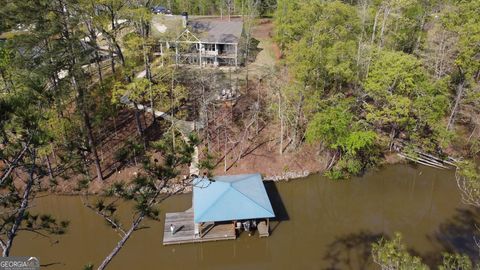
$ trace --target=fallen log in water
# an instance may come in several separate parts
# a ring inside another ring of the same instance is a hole
[[[412,161],[428,166],[440,169],[449,169],[457,167],[457,160],[453,158],[448,156],[445,158],[441,158],[428,153],[426,153],[417,148],[411,149],[413,152],[413,154],[408,154],[402,151],[406,145],[403,141],[395,141],[395,148],[399,156]]]
[[[401,157],[410,160],[423,165],[439,169],[449,169],[449,168],[437,162],[433,162],[425,159],[416,157],[412,157],[405,155],[401,153],[396,153]]]
[[[434,157],[429,155],[427,156],[424,154],[419,154],[419,158],[421,158],[429,161],[430,162],[434,163],[440,166],[443,166],[448,167],[445,164],[447,163],[443,160],[438,158],[434,158]]]
[[[422,152],[419,150],[415,149],[414,152],[420,155],[430,158],[439,162],[443,162],[444,160],[440,158],[427,153]]]

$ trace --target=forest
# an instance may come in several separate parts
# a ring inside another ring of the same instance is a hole
[[[299,120],[292,122],[301,128],[307,142],[321,141],[337,154],[336,166],[329,173],[334,178],[340,178],[348,174],[358,174],[367,166],[376,163],[380,153],[391,149],[395,140],[402,140],[410,148],[416,147],[438,155],[455,152],[464,157],[475,157],[478,153],[479,63],[479,3],[475,1],[358,1],[354,3],[303,1],[297,2],[279,1],[275,15],[276,31],[276,40],[285,54],[285,63],[293,82],[285,89],[284,94],[289,103],[284,113]]]
[[[34,215],[27,210],[36,196],[44,192],[85,195],[85,205],[121,233],[122,239],[97,269],[104,269],[145,219],[159,219],[157,205],[173,194],[184,192],[194,163],[198,167],[197,174],[227,173],[249,165],[249,152],[266,151],[283,162],[271,171],[280,174],[296,169],[288,162],[293,156],[300,163],[312,163],[310,173],[322,173],[335,181],[357,176],[383,164],[399,162],[396,152],[419,161],[419,153],[441,160],[456,161],[458,185],[466,203],[480,208],[480,177],[477,166],[480,143],[480,0],[362,0],[335,1],[299,0],[53,0],[0,0],[0,204],[3,210],[1,214],[0,241],[3,256],[8,256],[17,234],[23,229],[49,234],[62,234],[68,231],[68,221],[61,221],[48,214]],[[203,16],[235,16],[242,19],[246,42],[241,46],[245,63],[235,72],[181,67],[171,62],[171,57],[155,57],[153,50],[157,42],[151,9],[158,5],[166,6],[175,14],[183,12]],[[399,236],[390,242],[378,242],[373,256],[384,269],[415,269],[410,265],[388,268],[395,259],[421,265],[420,261],[405,253]],[[241,92],[242,97],[233,107],[209,101],[222,83]],[[120,224],[115,216],[117,197],[134,202],[133,217],[129,224]],[[255,59],[260,57],[258,44],[268,44],[273,62],[259,72]],[[443,268],[448,269],[470,269],[472,263],[460,255],[447,255],[445,264],[463,263],[470,268]],[[271,32],[259,39],[256,29],[265,24],[271,25]],[[106,200],[89,200],[89,194],[105,194]],[[263,159],[262,167],[270,168],[269,159]],[[165,114],[148,113],[147,107]],[[399,255],[392,260],[389,249]]]

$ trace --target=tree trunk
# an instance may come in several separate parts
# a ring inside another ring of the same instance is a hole
[[[48,171],[50,179],[51,180],[52,180],[53,182],[54,178],[52,167],[49,156],[47,154],[45,158],[45,159],[47,166]]]
[[[21,204],[11,229],[7,233],[7,239],[8,239],[3,248],[2,257],[8,257],[15,238],[17,232],[24,218],[25,212],[28,206],[31,192],[34,183],[35,165],[36,154],[33,151],[32,158],[32,163],[29,174],[29,179],[26,184],[25,189],[23,193]]]
[[[120,61],[123,67],[125,67],[125,59],[120,46],[116,40],[114,40],[114,44],[116,51],[117,54],[120,59]]]
[[[9,168],[5,170],[1,176],[0,181],[0,185],[11,175],[15,167],[17,167],[18,162],[23,159],[23,157],[28,149],[30,143],[30,139],[28,142],[23,148],[20,152],[10,164],[8,167]]]
[[[148,36],[147,28],[143,22],[142,23],[142,46],[144,62],[145,73],[146,77],[150,82],[149,86],[150,94],[150,104],[152,111],[152,118],[153,118],[152,123],[153,125],[156,121],[156,117],[154,107],[154,99],[152,91],[152,87],[153,79],[151,71],[150,59],[149,57],[145,40]]]
[[[137,218],[135,218],[129,230],[125,233],[124,234],[122,238],[117,244],[110,254],[106,257],[97,269],[98,270],[102,270],[106,268],[108,264],[109,264],[122,248],[130,237],[134,231],[136,231],[138,227],[142,221],[145,217],[145,212],[141,212]],[[151,199],[150,199],[148,203],[148,207],[152,206],[155,202],[156,198],[160,195],[160,190],[164,187],[160,187],[162,188],[158,189]]]
[[[104,180],[103,176],[100,162],[96,146],[90,121],[90,119],[87,112],[84,111],[83,114],[84,124],[87,131],[87,135],[88,141],[89,146],[94,158],[94,160],[97,176],[100,181]]]
[[[383,18],[381,31],[380,36],[380,46],[378,47],[382,48],[384,44],[384,34],[386,26],[387,21],[390,13],[390,8],[389,6],[384,9],[384,16]]]
[[[450,116],[449,119],[447,126],[447,130],[451,130],[454,124],[455,118],[458,108],[459,105],[463,96],[465,82],[464,81],[458,85],[457,88],[457,94],[455,99],[455,103]]]
[[[225,140],[224,147],[224,172],[228,171],[227,170],[227,140],[228,140],[227,136],[226,127],[224,129],[224,136]]]
[[[110,54],[111,66],[112,74],[115,75],[116,71],[115,65],[115,61],[114,56],[113,49],[110,45]]]
[[[9,80],[7,78],[5,71],[2,69],[0,69],[0,73],[1,77],[4,82],[6,92],[9,93],[11,90],[11,84]]]
[[[100,63],[99,56],[98,52],[95,52],[95,58],[97,69],[97,70],[99,77],[100,84],[103,85],[103,76]]]
[[[375,41],[376,28],[377,28],[378,21],[378,17],[380,13],[380,10],[378,10],[375,16],[374,21],[372,32],[371,40],[371,44],[373,45]]]
[[[97,49],[98,47],[97,38],[97,34],[92,24],[92,21],[87,19],[86,24],[90,38],[90,39],[92,43],[95,48],[95,61],[99,78],[100,84],[103,85],[103,75],[101,70],[100,61],[100,57]]]
[[[438,48],[436,51],[435,56],[434,70],[435,68],[435,75],[437,79],[441,78],[444,74],[444,63],[446,44],[446,31],[442,30],[440,37],[440,43]]]
[[[97,269],[98,270],[102,270],[106,268],[107,266],[113,259],[118,253],[125,244],[131,235],[137,228],[144,217],[144,215],[140,215],[134,222],[131,227],[117,244],[115,248],[112,251],[103,261]]]
[[[394,144],[394,140],[396,135],[396,129],[394,126],[391,130],[390,135],[389,150],[391,153]]]
[[[78,57],[74,44],[76,40],[71,38],[73,33],[69,33],[74,29],[71,24],[70,19],[71,18],[68,7],[66,3],[60,0],[60,4],[64,13],[62,14],[63,24],[63,34],[65,39],[70,42],[69,53],[67,57],[71,62],[69,68],[69,74],[71,81],[72,88],[76,90],[77,96],[77,108],[82,115],[83,121],[84,126],[87,132],[87,138],[90,150],[91,150],[94,156],[94,160],[99,180],[103,181],[103,177],[97,152],[89,117],[87,111],[85,100],[85,95],[84,86],[79,84],[77,78],[78,75],[84,75],[82,68],[77,65],[79,65],[77,55]]]
[[[281,94],[279,92],[279,112],[278,110],[280,121],[280,144],[279,151],[280,155],[283,155],[283,151],[284,133],[284,119],[283,115],[281,98]]]
[[[304,97],[303,93],[300,93],[300,99],[297,105],[297,110],[295,118],[294,130],[292,146],[293,147],[295,148],[298,144],[299,140],[299,135],[298,135],[300,127],[300,121],[301,113],[303,106]]]
[[[139,136],[143,138],[143,128],[141,122],[139,110],[138,106],[136,102],[133,103],[135,108],[134,112],[135,114],[135,119],[137,128],[137,132]]]
[[[413,47],[412,53],[413,52],[417,51],[420,45],[422,38],[423,30],[425,26],[427,14],[426,15],[427,11],[425,11],[425,12],[422,16],[421,22],[419,27],[419,31],[416,42],[415,43]]]

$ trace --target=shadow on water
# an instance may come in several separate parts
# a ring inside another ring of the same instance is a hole
[[[351,269],[370,269],[373,267],[371,259],[371,244],[382,238],[381,234],[374,233],[367,231],[361,231],[359,232],[338,237],[333,242],[328,245],[327,252],[323,259],[329,264],[324,270]]]
[[[286,209],[282,199],[279,193],[276,185],[275,182],[271,181],[266,181],[268,182],[264,182],[266,190],[267,193],[273,208],[275,214],[275,218],[271,224],[272,224],[270,230],[273,233],[278,226],[279,226],[282,221],[287,221],[289,220],[289,216]]]
[[[474,209],[457,209],[455,215],[441,224],[435,233],[426,237],[433,242],[437,242],[441,245],[441,249],[439,252],[435,252],[422,256],[425,262],[431,266],[439,265],[441,262],[441,252],[445,251],[451,253],[455,253],[468,255],[472,260],[478,263],[480,261],[479,254],[479,249],[475,243],[475,239],[480,239],[480,230],[477,228],[480,224],[480,210]]]
[[[480,239],[480,230],[476,228],[480,226],[480,210],[472,209],[457,209],[456,214],[442,223],[434,233],[426,236],[431,242],[439,245],[436,249],[426,253],[421,253],[411,248],[407,249],[411,255],[421,257],[423,262],[435,270],[442,262],[442,252],[463,254],[468,255],[474,262],[480,262],[479,251],[474,239]],[[373,265],[371,258],[371,245],[383,237],[387,239],[390,238],[379,233],[374,233],[367,231],[361,231],[359,232],[341,236],[337,238],[329,244],[324,259],[328,265],[324,270],[350,269],[372,269]]]

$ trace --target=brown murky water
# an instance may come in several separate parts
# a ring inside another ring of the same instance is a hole
[[[163,223],[148,221],[144,229],[138,231],[114,260],[108,269],[299,269],[370,269],[374,268],[369,258],[371,242],[383,235],[391,235],[396,231],[401,232],[410,249],[432,265],[436,263],[439,252],[447,249],[475,256],[476,252],[472,238],[476,214],[461,203],[453,173],[422,167],[416,168],[404,165],[395,165],[370,173],[361,178],[335,182],[320,176],[313,176],[305,179],[267,185],[277,215],[281,222],[271,222],[272,236],[262,239],[242,235],[238,240],[162,247]],[[59,219],[69,219],[71,224],[67,234],[46,239],[23,231],[15,242],[12,255],[38,256],[43,265],[49,265],[46,269],[81,269],[87,263],[97,264],[111,251],[119,237],[112,229],[106,226],[102,219],[83,206],[79,197],[49,196],[37,200],[33,211],[49,212]],[[190,208],[191,195],[181,195],[168,199],[162,206],[161,211],[181,211]]]

